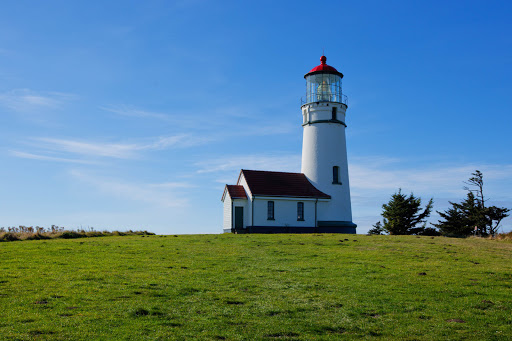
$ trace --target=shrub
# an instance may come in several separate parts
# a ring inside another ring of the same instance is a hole
[[[0,241],[13,241],[20,240],[16,233],[12,232],[1,232],[0,235]]]
[[[25,240],[36,240],[47,239],[51,239],[51,237],[50,236],[38,233],[33,233],[31,234],[26,234],[22,236],[22,239]]]
[[[85,236],[88,237],[102,237],[103,235],[103,233],[98,231],[87,231],[86,233],[85,231]]]
[[[501,240],[512,240],[512,231],[511,231],[507,233],[501,233],[496,236],[496,239]]]
[[[65,231],[55,234],[55,238],[72,239],[76,238],[80,238],[87,237],[86,235],[75,231]]]
[[[425,227],[424,229],[420,230],[420,233],[419,231],[418,235],[431,236],[440,236],[441,234],[437,229],[429,227]]]

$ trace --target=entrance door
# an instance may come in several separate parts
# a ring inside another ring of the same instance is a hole
[[[243,227],[243,220],[244,222],[243,213],[243,207],[235,207],[235,229],[242,229]]]

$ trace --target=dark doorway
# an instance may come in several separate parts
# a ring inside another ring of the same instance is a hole
[[[243,207],[235,207],[235,229],[242,229],[243,227],[243,220],[244,222],[243,213]]]

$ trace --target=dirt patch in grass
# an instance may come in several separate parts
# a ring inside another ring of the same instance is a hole
[[[368,312],[370,313],[363,313],[361,314],[368,317],[377,318],[381,316],[382,315],[372,312]]]
[[[296,337],[300,336],[300,334],[293,332],[277,332],[279,333],[274,333],[265,335],[265,337],[270,338],[281,338]]]
[[[227,299],[226,304],[231,305],[241,305],[245,304],[244,302],[235,300],[228,300]]]
[[[475,307],[476,309],[485,310],[486,310],[494,306],[495,305],[492,301],[488,300],[482,300],[481,303],[477,304]]]
[[[143,308],[137,308],[131,312],[131,315],[134,317],[140,317],[149,315],[150,313],[149,311]]]
[[[172,322],[166,322],[160,325],[163,325],[161,326],[174,327],[180,327],[184,325],[182,323]]]
[[[36,330],[32,330],[27,333],[32,336],[45,335],[51,335],[56,333],[54,331]]]

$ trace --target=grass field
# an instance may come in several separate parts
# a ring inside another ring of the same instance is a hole
[[[104,340],[111,339],[134,340],[328,340],[351,339],[454,340],[463,339],[486,340],[512,340],[512,242],[481,239],[454,239],[439,237],[338,235],[228,235],[217,235],[101,237],[97,238],[41,240],[0,243],[0,340]]]

